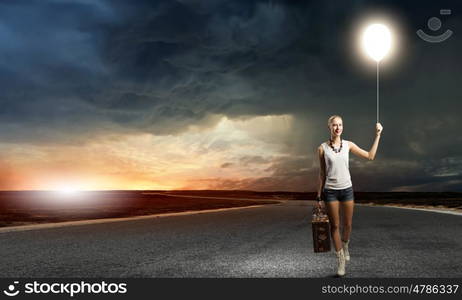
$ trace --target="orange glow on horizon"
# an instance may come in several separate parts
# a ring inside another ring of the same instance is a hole
[[[273,142],[283,140],[291,132],[293,119],[289,114],[279,116],[257,116],[246,119],[232,120],[222,116],[211,128],[202,128],[194,126],[179,135],[156,136],[146,133],[104,135],[83,143],[56,145],[38,144],[0,144],[3,155],[0,160],[0,190],[47,190],[68,193],[79,191],[106,190],[161,190],[206,189],[213,187],[240,185],[256,178],[271,176],[271,162],[286,155],[285,143]]]

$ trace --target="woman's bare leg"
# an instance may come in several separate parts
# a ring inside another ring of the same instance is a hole
[[[352,201],[342,201],[340,205],[341,205],[342,221],[343,228],[342,239],[344,241],[348,241],[350,237],[352,229],[352,220],[354,208],[354,200],[350,200]]]
[[[340,222],[339,217],[340,213],[339,212],[339,202],[337,201],[327,201],[326,204],[330,225],[331,230],[331,234],[334,244],[335,250],[338,251],[343,248],[341,243],[339,226]]]

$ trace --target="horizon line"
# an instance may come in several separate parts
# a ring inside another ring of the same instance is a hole
[[[188,189],[173,189],[169,190],[149,189],[102,189],[100,190],[79,190],[71,191],[76,193],[85,192],[128,192],[170,192],[174,191],[183,192],[199,192],[212,191],[235,192],[243,192],[266,193],[316,193],[316,191],[287,191],[281,190],[267,191],[251,190],[229,189],[197,189],[192,190]],[[462,193],[462,191],[359,191],[355,190],[354,193]],[[61,190],[39,189],[5,190],[0,189],[0,192],[43,192],[60,193],[64,192]]]

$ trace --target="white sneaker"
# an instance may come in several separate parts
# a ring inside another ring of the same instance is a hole
[[[338,268],[337,273],[338,276],[344,276],[345,274],[345,260],[344,251],[345,250],[341,249],[338,251],[334,251],[337,257]]]
[[[350,256],[348,248],[349,243],[349,239],[348,241],[342,241],[343,248],[345,257],[345,261],[348,262],[350,261]]]

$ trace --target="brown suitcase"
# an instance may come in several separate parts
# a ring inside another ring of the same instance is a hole
[[[313,242],[314,252],[328,252],[331,250],[330,227],[328,216],[325,208],[322,208],[314,206],[312,216],[312,226]]]

